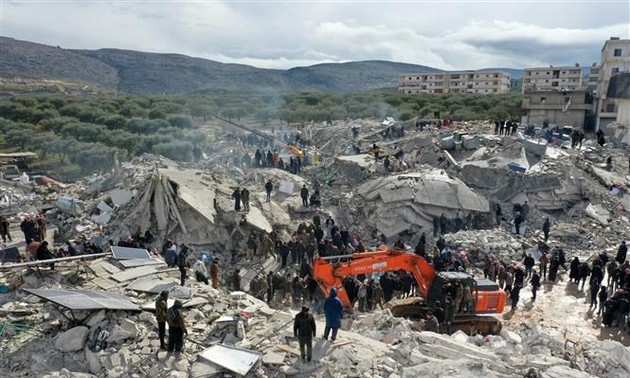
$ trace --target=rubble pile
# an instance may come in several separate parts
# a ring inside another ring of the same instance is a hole
[[[559,333],[563,310],[502,314],[505,326],[499,335],[482,336],[458,331],[451,336],[421,331],[424,322],[394,317],[388,309],[347,315],[336,342],[323,341],[324,317],[314,309],[318,330],[311,364],[301,362],[298,342],[293,334],[293,318],[301,306],[275,303],[270,305],[248,294],[252,278],[271,272],[289,275],[298,270],[292,263],[281,269],[279,260],[257,252],[253,258],[245,258],[248,238],[265,232],[287,242],[301,222],[309,222],[317,209],[323,221],[328,215],[368,246],[400,240],[410,246],[425,233],[428,248],[435,244],[434,221],[444,214],[449,230],[443,233],[446,245],[454,254],[465,250],[477,278],[486,255],[516,264],[542,243],[542,221],[550,216],[552,225],[548,246],[558,246],[583,260],[603,251],[614,254],[620,240],[630,233],[630,181],[624,171],[605,168],[605,156],[611,155],[621,162],[622,153],[611,147],[600,148],[587,144],[578,151],[513,137],[486,135],[494,127],[487,122],[455,123],[450,129],[403,127],[371,119],[302,126],[301,133],[322,154],[322,163],[304,167],[300,175],[273,168],[245,168],[233,159],[249,151],[238,137],[218,141],[200,163],[179,163],[149,154],[117,166],[114,171],[63,187],[30,189],[5,186],[0,193],[0,204],[11,202],[4,213],[10,213],[15,241],[4,245],[22,247],[18,225],[22,214],[34,214],[46,209],[46,220],[58,246],[69,239],[86,238],[108,251],[108,240],[143,239],[151,258],[122,259],[114,256],[79,262],[58,262],[52,271],[47,265],[2,270],[0,295],[2,376],[129,377],[160,376],[177,377],[349,377],[521,377],[534,372],[540,377],[625,377],[630,375],[630,350],[617,341],[599,341],[590,323],[583,324],[591,336],[569,348]],[[160,349],[155,316],[155,298],[163,289],[182,302],[188,331],[184,352],[177,356]],[[189,264],[204,256],[208,262],[217,258],[221,266],[220,289],[189,280],[180,287],[178,268],[168,268],[159,253],[166,239],[190,246]],[[528,201],[531,208],[518,236],[514,234],[512,205]],[[299,192],[302,186],[321,192],[322,207],[303,207]],[[235,211],[232,193],[246,187],[250,192],[250,211]],[[66,291],[78,291],[89,298],[99,298],[97,308],[75,298],[69,304]],[[493,205],[501,205],[503,221],[497,228]],[[266,202],[265,182],[273,182],[271,201]],[[376,142],[380,149],[379,161],[369,149]],[[241,286],[231,287],[235,277]],[[46,297],[56,293],[63,298]]]

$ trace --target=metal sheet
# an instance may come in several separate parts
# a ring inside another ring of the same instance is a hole
[[[19,252],[17,247],[11,247],[1,250],[0,251],[0,262],[4,263],[8,262],[12,262],[16,263],[20,261],[20,257]]]
[[[150,259],[151,256],[146,249],[111,246],[112,253],[114,258],[120,260],[146,259]]]
[[[259,361],[261,357],[261,354],[255,351],[233,347],[221,344],[217,344],[201,352],[198,356],[212,363],[243,376],[247,375]]]
[[[71,290],[25,289],[23,290],[39,297],[67,308],[71,310],[98,310],[102,309],[140,311],[140,307],[129,301],[127,297],[120,294],[97,291]]]

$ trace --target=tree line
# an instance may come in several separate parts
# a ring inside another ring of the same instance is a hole
[[[272,121],[293,124],[373,117],[380,118],[390,116],[405,120],[416,116],[432,118],[434,113],[460,121],[515,117],[520,111],[520,94],[500,95],[451,94],[443,96],[425,95],[408,96],[395,90],[385,89],[354,93],[287,92],[283,93],[210,91],[178,96],[125,96],[117,97],[102,95],[81,98],[56,95],[22,95],[0,100],[0,126],[5,144],[38,152],[42,158],[53,156],[63,163],[69,162],[79,166],[83,174],[111,169],[116,157],[121,160],[146,153],[161,154],[174,160],[191,161],[195,145],[202,147],[207,141],[207,135],[197,127],[215,114],[233,120],[265,124]]]

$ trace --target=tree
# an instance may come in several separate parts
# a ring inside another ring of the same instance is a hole
[[[172,141],[174,142],[162,143],[158,144],[153,147],[153,152],[164,156],[168,158],[173,160],[186,161],[191,161],[193,156],[192,157],[193,144],[189,142],[181,141]]]
[[[189,116],[180,115],[176,115],[174,116],[170,116],[167,120],[172,126],[184,129],[190,129],[195,128],[195,124]]]

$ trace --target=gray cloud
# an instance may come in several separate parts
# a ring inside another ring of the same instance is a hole
[[[552,64],[590,63],[599,60],[600,48],[609,36],[630,37],[630,1],[558,2],[475,2],[462,0],[458,2],[419,1],[415,2],[271,2],[259,1],[239,2],[219,1],[85,2],[36,2],[4,1],[0,33],[6,36],[70,48],[96,48],[113,47],[155,52],[174,52],[226,62],[240,63],[272,68],[284,68],[326,62],[375,59],[399,61],[426,65],[444,69],[473,69],[491,66],[516,67]]]

